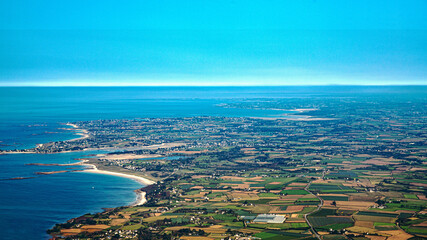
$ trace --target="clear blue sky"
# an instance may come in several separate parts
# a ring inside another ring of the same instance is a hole
[[[29,1],[0,1],[0,85],[307,85],[340,84],[427,84],[427,1],[380,1],[310,0],[288,1],[201,1],[161,1],[111,1],[75,0]]]

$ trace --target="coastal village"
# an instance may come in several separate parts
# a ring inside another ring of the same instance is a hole
[[[396,107],[392,99],[388,99],[386,104],[377,99],[367,99],[363,102],[354,103],[346,99],[339,98],[307,102],[287,100],[248,102],[222,105],[228,108],[283,109],[294,110],[291,114],[270,118],[234,117],[150,118],[84,121],[71,123],[84,135],[77,140],[48,143],[22,152],[57,153],[71,151],[100,150],[104,152],[81,159],[81,163],[89,166],[87,171],[103,171],[147,180],[144,187],[135,191],[143,200],[132,205],[109,209],[99,213],[89,213],[58,224],[47,232],[55,239],[240,239],[309,239],[338,240],[342,239],[373,240],[427,239],[426,142],[426,109],[422,102]]]

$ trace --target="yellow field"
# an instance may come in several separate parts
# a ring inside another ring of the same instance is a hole
[[[378,232],[377,230],[370,228],[358,226],[352,226],[354,227],[350,227],[345,230],[347,230],[351,232],[360,233],[366,233],[373,234]]]
[[[128,219],[113,219],[110,223],[111,226],[114,226],[121,225],[128,221]]]
[[[151,217],[145,218],[142,220],[145,222],[153,222],[158,220],[162,220],[166,218],[176,218],[179,216],[153,216],[155,217]]]
[[[359,221],[359,220],[355,222],[355,226],[362,227],[370,228],[374,228],[374,222],[370,221]]]
[[[271,211],[272,207],[272,206],[267,205],[263,204],[259,204],[249,208],[247,209],[251,211],[254,213],[269,213]]]
[[[165,231],[177,231],[183,229],[189,229],[199,231],[197,230],[202,230],[206,232],[207,233],[225,233],[227,230],[227,228],[225,228],[221,225],[214,225],[207,228],[193,227],[178,226],[172,227],[170,227],[166,228]]]
[[[61,229],[61,235],[65,237],[79,234],[79,233],[83,232],[82,229]]]
[[[390,237],[387,238],[387,240],[405,240],[410,238],[413,237],[413,236],[407,233],[402,230],[394,230],[390,231],[380,231],[381,234],[386,234],[390,236]]]
[[[388,238],[384,236],[377,236],[367,235],[368,236],[365,236],[371,240],[385,240]]]
[[[358,215],[354,215],[354,218],[358,221],[364,221],[381,222],[394,223],[396,219],[394,218],[388,217],[372,216]]]
[[[292,213],[299,212],[303,210],[304,206],[300,205],[290,205],[292,206],[288,206],[286,210],[283,212],[288,213]]]
[[[108,228],[111,226],[100,224],[98,225],[85,225],[80,228],[74,229],[63,229],[61,230],[61,234],[64,236],[70,236],[78,234],[82,232],[88,232],[90,233],[100,231]]]
[[[234,191],[233,191],[228,194],[228,195],[233,201],[250,200],[258,200],[259,198],[260,197],[256,194],[258,193],[252,192]]]
[[[210,237],[196,236],[183,236],[179,238],[182,240],[213,240],[215,239]]]
[[[336,206],[340,208],[352,209],[357,210],[367,210],[367,209],[376,204],[373,202],[355,201],[336,201]],[[333,201],[325,201],[325,206],[331,206]]]

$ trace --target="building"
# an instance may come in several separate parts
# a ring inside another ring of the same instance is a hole
[[[286,219],[284,215],[266,214],[260,214],[252,221],[255,223],[283,223]]]

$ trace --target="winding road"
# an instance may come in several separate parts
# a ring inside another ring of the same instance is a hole
[[[316,212],[320,210],[324,203],[323,199],[309,191],[309,188],[312,182],[311,180],[304,189],[306,191],[315,196],[315,197],[319,199],[320,203],[317,208],[313,211],[304,215],[305,220],[309,226],[310,226],[311,230],[319,240],[322,240],[321,236],[319,235],[308,219],[308,216],[311,214]],[[322,178],[324,178],[325,172],[325,170],[322,175]]]

